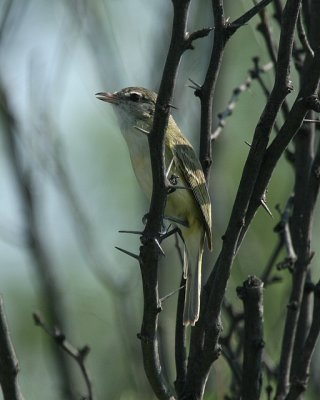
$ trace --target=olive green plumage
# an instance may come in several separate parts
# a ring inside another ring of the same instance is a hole
[[[202,256],[204,247],[204,239],[206,238],[210,250],[212,246],[211,203],[204,175],[199,161],[190,143],[183,135],[171,115],[165,137],[165,161],[167,169],[170,168],[169,177],[173,174],[179,177],[178,186],[183,186],[188,189],[178,189],[168,195],[165,215],[183,223],[179,225],[184,239],[185,249],[184,275],[187,280],[184,313],[183,320],[185,325],[194,325],[199,317],[200,301]],[[152,177],[151,164],[147,136],[152,127],[156,98],[156,93],[140,87],[130,87],[114,93],[98,93],[96,97],[112,104],[117,115],[121,131],[127,143],[132,164],[136,177],[146,195],[151,199],[152,189]]]

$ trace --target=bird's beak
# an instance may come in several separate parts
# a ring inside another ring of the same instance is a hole
[[[95,95],[97,98],[97,99],[113,104],[119,104],[119,100],[117,95],[116,93],[102,92],[98,92],[100,93],[96,93]]]

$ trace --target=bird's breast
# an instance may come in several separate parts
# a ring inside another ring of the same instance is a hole
[[[136,177],[142,189],[147,196],[151,199],[152,191],[152,173],[150,155],[148,141],[147,136],[135,129],[124,133],[125,140],[126,140],[130,155],[132,166]]]
[[[152,178],[152,173],[148,137],[136,129],[131,129],[129,130],[122,130],[123,135],[127,143],[130,155],[132,166],[137,179],[143,191],[149,199],[151,199],[153,183]],[[197,205],[192,191],[188,188],[184,189],[177,188],[174,192],[168,195],[165,214],[187,223],[191,226],[194,225],[198,225],[199,221],[202,221],[201,213]],[[169,172],[169,177],[173,174],[178,175],[178,186],[187,187],[187,183],[183,177],[183,173],[174,161]],[[168,167],[172,160],[172,155],[171,151],[166,151],[166,166]]]

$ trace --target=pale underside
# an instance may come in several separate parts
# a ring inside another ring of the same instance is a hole
[[[172,193],[168,195],[165,213],[166,216],[172,217],[185,223],[193,229],[186,228],[181,224],[181,229],[185,238],[194,233],[194,229],[199,230],[205,230],[209,248],[211,249],[212,245],[211,220],[211,207],[210,200],[200,163],[195,156],[191,145],[184,137],[175,123],[171,116],[168,124],[173,124],[175,132],[179,131],[179,143],[176,143],[177,139],[169,134],[166,135],[166,149],[165,160],[167,169],[171,163],[168,178],[173,174],[179,177],[176,185],[184,187],[188,189],[177,189]],[[147,135],[140,131],[137,127],[146,130],[150,129],[150,125],[138,120],[133,124],[122,118],[119,121],[121,126],[121,130],[127,143],[130,155],[132,166],[138,181],[146,195],[151,199],[152,189],[152,174]]]
[[[165,211],[165,216],[175,219],[177,226],[181,229],[184,245],[184,257],[183,270],[186,281],[183,320],[184,325],[194,325],[199,318],[200,311],[201,276],[204,241],[206,236],[210,250],[212,246],[211,219],[211,203],[201,165],[195,154],[191,145],[183,135],[170,115],[165,141],[165,161],[168,179],[174,174],[177,178],[177,185],[184,188],[176,188],[173,192],[168,194]],[[151,198],[153,185],[150,155],[148,140],[148,135],[152,126],[154,107],[155,94],[143,90],[147,97],[144,102],[136,104],[137,97],[141,99],[137,93],[132,101],[125,96],[142,91],[138,88],[126,88],[118,96],[124,100],[115,100],[115,110],[117,114],[121,131],[127,143],[133,169],[138,181],[146,195]]]

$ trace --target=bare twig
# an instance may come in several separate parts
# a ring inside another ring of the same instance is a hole
[[[2,296],[0,296],[0,384],[3,394],[4,400],[22,400],[24,399],[19,386],[17,378],[19,370],[19,365],[12,342],[10,336],[9,330],[6,318]]]
[[[213,97],[225,46],[230,37],[241,27],[245,24],[271,2],[270,0],[262,0],[236,20],[230,23],[225,22],[223,0],[213,0],[212,5],[214,17],[214,37],[212,51],[210,60],[205,79],[202,86],[196,84],[195,91],[195,95],[199,97],[201,102],[201,115],[200,138],[200,147],[199,158],[206,178],[207,178],[212,161],[211,157],[212,121]]]
[[[299,39],[306,53],[307,54],[312,57],[314,56],[314,52],[311,47],[309,42],[303,25],[301,12],[300,11],[297,24],[297,28]]]
[[[197,39],[206,37],[211,32],[213,28],[205,28],[198,30],[191,33],[187,33],[186,36],[186,42],[185,46],[190,49],[194,49],[193,45],[193,41],[197,40]]]
[[[260,398],[262,383],[262,351],[264,347],[263,332],[263,284],[260,279],[254,276],[250,276],[243,284],[243,286],[237,288],[237,293],[239,297],[243,302],[244,306],[244,321],[245,325],[243,365],[242,386],[242,400],[255,400]]]
[[[257,3],[249,10],[236,20],[230,24],[229,29],[231,29],[232,33],[240,27],[246,24],[257,14],[264,10],[267,5],[271,3],[272,0],[263,0],[258,3]]]
[[[274,41],[272,33],[272,29],[270,23],[268,14],[266,10],[262,9],[259,13],[260,19],[260,23],[257,27],[257,29],[262,35],[265,41],[266,46],[270,57],[273,63],[275,64],[277,60],[277,47]],[[253,1],[256,3],[256,0]]]
[[[260,23],[257,28],[261,33],[266,44],[267,49],[272,62],[275,64],[277,63],[277,52],[279,53],[277,46],[274,41],[272,28],[268,14],[266,9],[262,9],[259,14],[260,18]],[[278,21],[282,20],[282,7],[279,2],[273,2],[273,3],[277,10],[275,17]],[[285,117],[287,116],[289,107],[285,98],[281,106],[281,109]],[[292,45],[293,49],[295,48],[294,41],[293,39]],[[256,0],[253,1],[256,3]],[[280,21],[279,24],[281,26]]]
[[[288,200],[285,209],[283,213],[281,213],[279,204],[277,208],[281,216],[281,219],[274,229],[275,232],[279,233],[280,239],[284,246],[287,254],[285,260],[277,264],[277,269],[292,268],[297,258],[293,245],[291,236],[290,227],[290,218],[292,214],[294,195],[291,195]]]
[[[212,161],[211,148],[212,117],[213,101],[213,96],[223,56],[224,47],[228,38],[226,31],[223,3],[223,0],[213,0],[212,5],[214,17],[214,34],[212,50],[209,64],[204,81],[202,86],[195,90],[195,95],[200,98],[201,108],[200,133],[200,142],[199,159],[201,163],[205,177],[207,179]]]
[[[312,357],[320,332],[320,281],[316,286],[314,290],[314,304],[313,317],[311,327],[302,351],[298,365],[298,370],[296,374],[293,378],[291,384],[290,390],[287,396],[286,395],[286,400],[294,400],[298,399],[300,394],[306,390],[309,378],[310,370],[310,365]]]
[[[307,275],[305,285],[303,292],[303,296],[300,309],[298,324],[295,336],[295,340],[291,365],[290,377],[290,381],[292,381],[292,377],[296,376],[300,364],[300,360],[303,349],[307,336],[309,332],[312,321],[312,313],[314,296],[314,292],[315,286],[311,280],[311,273],[310,268],[307,272]]]
[[[258,64],[259,60],[256,58],[253,60],[255,65],[254,69],[250,70],[248,75],[244,82],[235,88],[225,110],[217,115],[219,120],[217,127],[214,130],[211,135],[211,140],[216,140],[219,136],[226,124],[226,119],[231,116],[236,105],[239,99],[241,94],[248,90],[251,87],[253,80],[258,79],[260,75],[269,71],[273,68],[273,63],[268,63],[260,67]]]
[[[87,368],[85,364],[86,358],[90,351],[90,347],[86,345],[81,348],[75,348],[71,343],[66,340],[65,334],[57,328],[53,331],[49,328],[45,322],[37,312],[33,313],[33,317],[35,325],[40,326],[55,342],[63,351],[76,361],[79,366],[85,382],[87,390],[87,395],[85,398],[88,400],[93,400],[93,393],[91,380]]]

